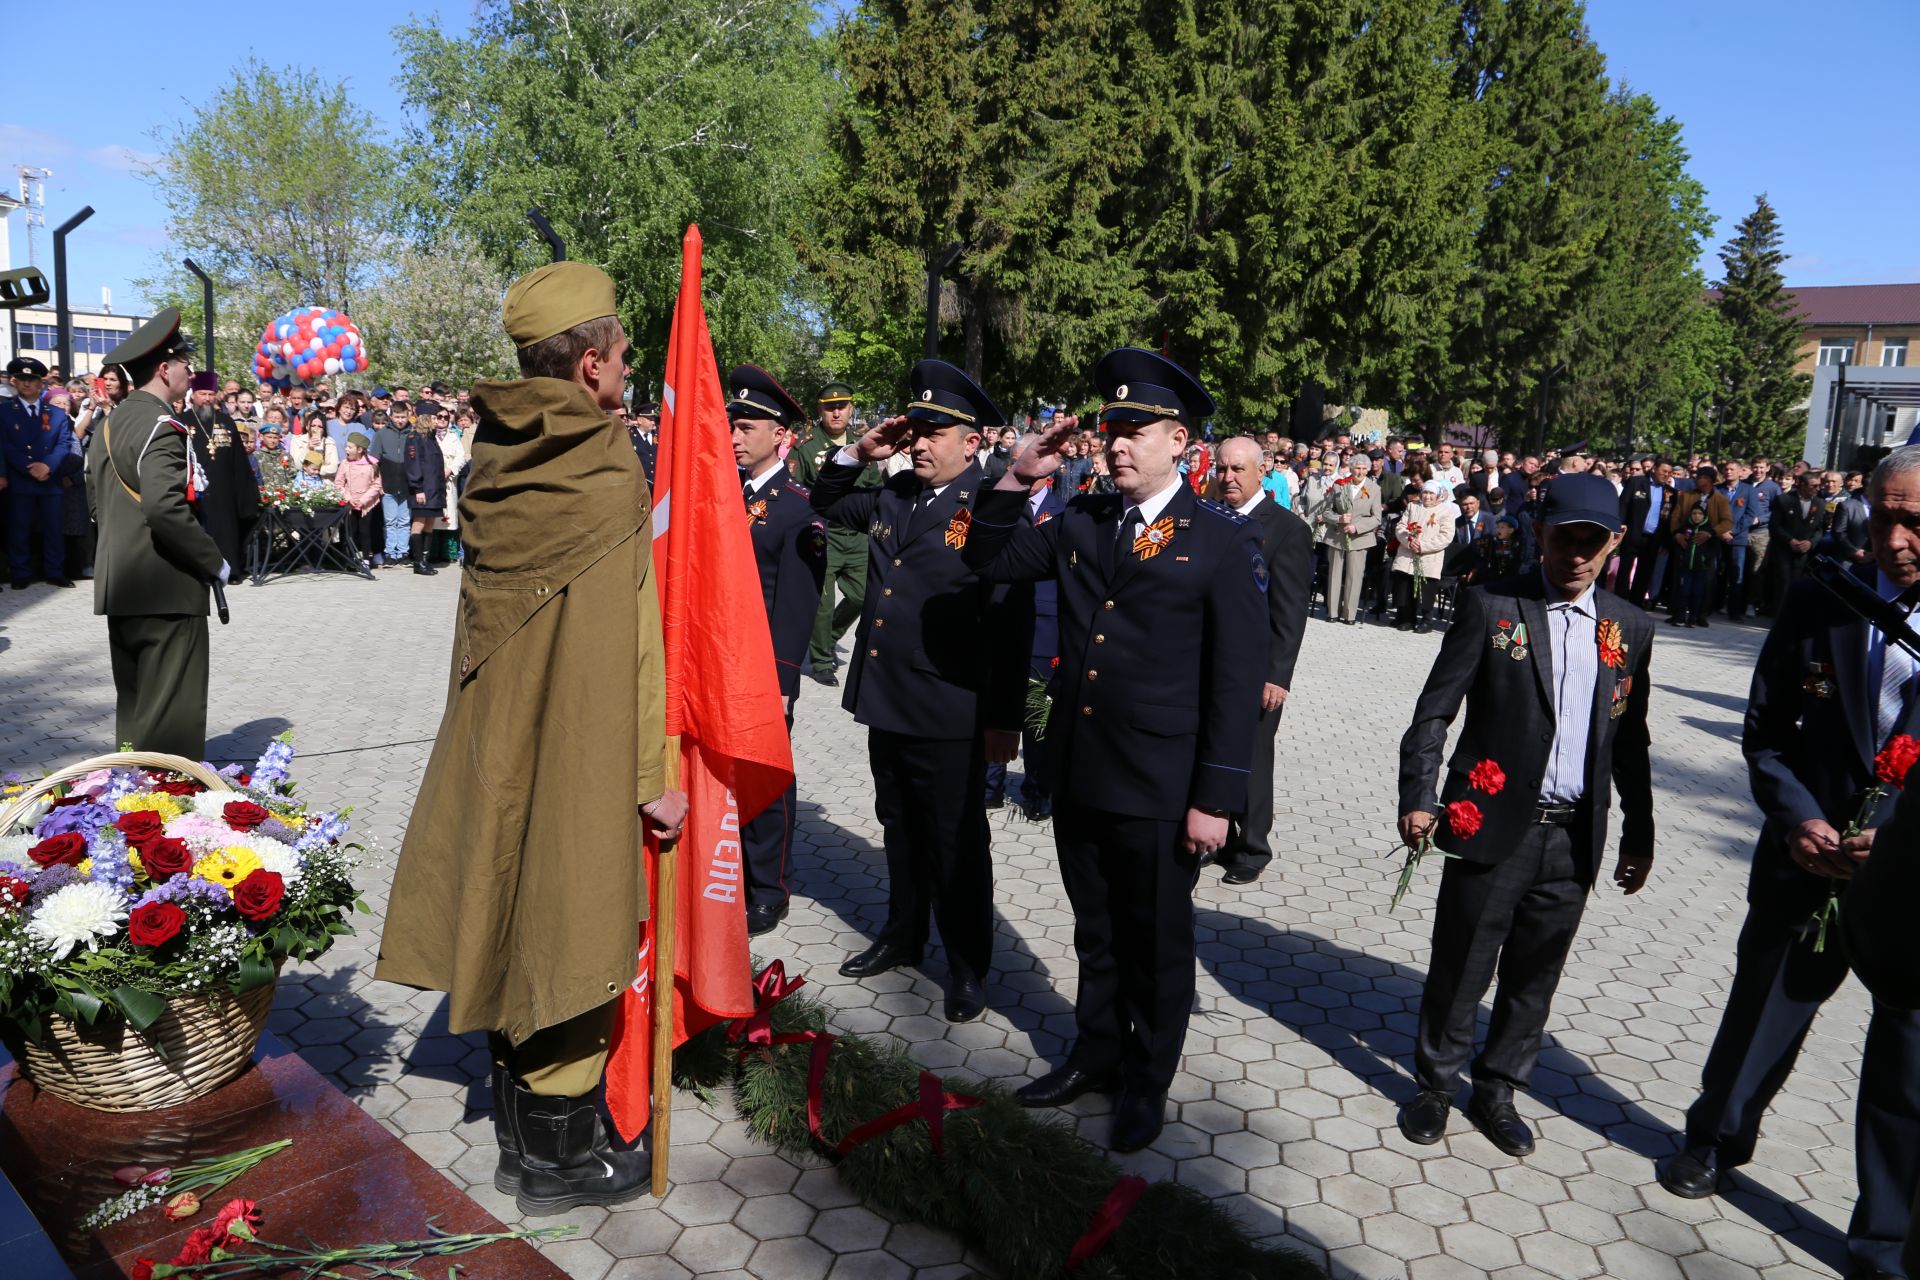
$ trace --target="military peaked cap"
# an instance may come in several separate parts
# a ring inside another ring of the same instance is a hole
[[[1156,353],[1138,348],[1119,348],[1104,355],[1097,364],[1092,378],[1103,399],[1099,422],[1144,423],[1173,418],[1194,429],[1215,411],[1215,401],[1198,380],[1182,367]]]
[[[724,410],[729,418],[771,419],[790,427],[806,417],[800,405],[771,374],[753,364],[742,364],[733,368],[728,381],[728,402]]]
[[[1005,420],[1001,411],[982,388],[960,368],[938,359],[923,359],[914,366],[909,376],[911,396],[905,416],[916,422],[934,426],[961,425],[975,429],[1002,424]]]

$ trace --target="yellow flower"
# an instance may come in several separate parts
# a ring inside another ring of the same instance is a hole
[[[130,795],[117,801],[116,808],[122,812],[152,811],[162,816],[163,820],[169,822],[181,816],[187,809],[177,798],[163,793]]]
[[[76,871],[84,876],[90,876],[93,868],[94,862],[93,858],[90,856],[76,864]]]
[[[199,859],[194,865],[193,874],[197,877],[231,890],[255,871],[261,869],[263,863],[255,852],[243,846],[231,846],[218,850]]]

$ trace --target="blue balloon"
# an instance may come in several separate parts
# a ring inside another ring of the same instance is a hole
[[[341,366],[343,371],[347,373],[353,373],[357,371],[357,363],[352,357],[343,355],[341,359]]]

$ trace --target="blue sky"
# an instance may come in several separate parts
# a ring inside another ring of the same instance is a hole
[[[1614,76],[1651,96],[1683,125],[1694,173],[1708,188],[1718,245],[1764,190],[1780,212],[1790,254],[1788,278],[1799,285],[1920,281],[1920,111],[1914,64],[1920,46],[1919,0],[1591,0],[1588,22]],[[75,38],[65,77],[42,73],[0,105],[0,180],[15,192],[14,165],[52,168],[39,262],[51,273],[50,229],[89,202],[97,214],[70,239],[70,279],[76,303],[97,304],[102,286],[112,288],[116,311],[141,309],[131,284],[165,248],[163,206],[136,170],[155,149],[152,131],[207,98],[233,63],[254,52],[270,66],[297,59],[328,76],[343,77],[374,116],[398,129],[397,60],[387,32],[410,11],[464,29],[472,0],[398,6],[379,0],[332,0],[324,19],[250,36],[263,11],[259,5],[209,0],[156,22],[149,5],[103,0],[87,7],[87,32],[138,31],[137,38]],[[23,215],[10,217],[13,266],[29,260]],[[1711,276],[1719,266],[1709,251],[1702,264]]]

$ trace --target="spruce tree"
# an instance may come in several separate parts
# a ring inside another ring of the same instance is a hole
[[[1764,452],[1773,456],[1798,456],[1804,436],[1805,416],[1795,410],[1807,397],[1810,379],[1795,372],[1804,327],[1780,269],[1785,259],[1777,215],[1763,193],[1720,253],[1724,275],[1718,283],[1717,307],[1731,335],[1730,354],[1722,372],[1727,437],[1736,449]]]

